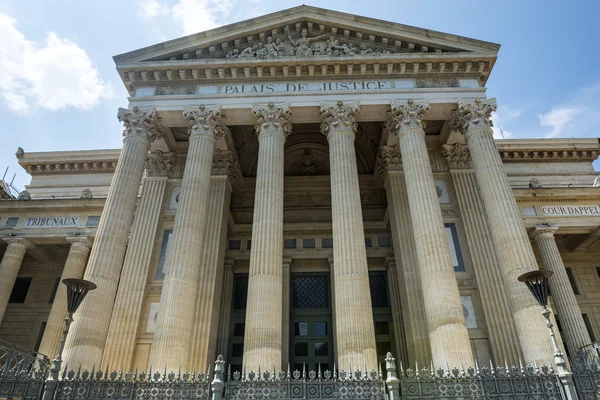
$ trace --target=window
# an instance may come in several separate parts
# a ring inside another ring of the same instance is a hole
[[[243,337],[245,333],[245,323],[235,323],[234,326],[233,332],[233,336],[239,337]]]
[[[451,256],[452,261],[455,271],[465,271],[465,267],[463,261],[457,234],[456,227],[454,223],[444,223]]]
[[[287,249],[295,249],[296,247],[296,239],[284,239],[284,248]]]
[[[371,296],[372,307],[389,307],[388,294],[387,289],[386,276],[381,273],[369,273],[369,284],[370,288]]]
[[[323,238],[322,241],[322,248],[333,248],[333,239],[331,238]]]
[[[297,276],[293,277],[293,308],[329,308],[329,281],[327,276],[312,276]]]
[[[592,342],[594,342],[597,340],[596,339],[588,314],[582,314],[583,319],[587,330],[589,335]]]
[[[390,237],[378,237],[378,241],[379,247],[391,247],[391,241]]]
[[[165,274],[164,273],[164,265],[166,257],[168,246],[169,241],[172,235],[172,229],[167,229],[169,230],[164,230],[160,253],[159,258],[156,275],[155,274],[155,279],[163,279]]]
[[[573,272],[571,268],[566,268],[566,271],[570,284],[575,295],[579,295],[580,293],[574,277]]]
[[[56,295],[60,282],[60,277],[55,279],[51,293],[49,300],[49,304],[53,304],[54,299]]]
[[[7,228],[13,228],[17,225],[19,218],[17,217],[9,217],[6,222],[4,227]]]
[[[247,250],[251,250],[251,240],[247,240],[247,244],[246,248]]]
[[[20,278],[16,278],[9,300],[9,303],[25,303],[25,301],[32,279],[31,277],[24,277]]]
[[[248,288],[248,276],[235,276],[234,291],[233,308],[237,310],[246,309]]]
[[[241,241],[239,240],[229,240],[228,243],[228,249],[231,250],[240,250],[241,248]]]
[[[303,248],[315,248],[315,239],[303,239]]]
[[[86,222],[86,226],[89,227],[95,227],[99,225],[100,216],[89,216]]]
[[[372,238],[370,237],[365,237],[365,245],[367,248],[371,248],[372,246]]]

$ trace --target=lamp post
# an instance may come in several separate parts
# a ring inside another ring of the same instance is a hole
[[[549,270],[541,269],[522,274],[517,279],[521,282],[525,283],[532,294],[538,303],[542,308],[542,316],[545,318],[547,327],[550,333],[550,337],[552,342],[554,354],[554,360],[557,370],[559,379],[565,390],[566,398],[570,400],[574,400],[578,399],[577,393],[575,389],[572,373],[567,369],[566,362],[564,355],[559,349],[550,316],[551,313],[547,306],[548,304],[548,278],[554,273]]]
[[[63,279],[62,283],[66,285],[67,289],[67,307],[68,315],[65,319],[65,326],[59,347],[58,354],[52,362],[49,375],[47,379],[42,400],[52,400],[58,383],[59,375],[62,365],[62,356],[70,325],[73,321],[73,315],[83,301],[89,291],[97,288],[96,284],[86,280],[80,279],[70,278],[68,279]]]

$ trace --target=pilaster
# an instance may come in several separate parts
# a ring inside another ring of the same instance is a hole
[[[144,181],[129,244],[125,258],[107,338],[107,342],[102,361],[102,366],[116,369],[122,366],[127,370],[131,371],[137,333],[150,266],[151,257],[161,213],[168,176],[175,157],[174,153],[164,153],[159,150],[149,154],[146,160],[146,177]]]
[[[211,174],[215,141],[224,135],[224,120],[220,106],[209,108],[202,105],[194,108],[185,107],[183,113],[190,126],[188,152],[181,186],[180,199],[176,213],[172,236],[169,244],[164,266],[165,274],[153,343],[151,348],[149,364],[156,368],[172,371],[191,369],[191,358],[196,308],[189,305],[196,303],[199,278],[205,242],[206,226],[211,180]]]
[[[271,102],[267,105],[255,105],[252,112],[257,122],[256,128],[258,135],[259,147],[252,233],[252,246],[250,259],[243,362],[246,372],[255,371],[282,367],[282,343],[283,328],[282,323],[283,287],[282,278],[283,236],[284,145],[286,138],[291,131],[291,112],[287,104],[276,105]]]
[[[510,304],[525,362],[543,364],[553,352],[541,314],[539,306],[525,285],[517,281],[517,277],[523,273],[537,269],[537,263],[528,237],[523,224],[521,213],[518,207],[493,138],[491,114],[496,108],[495,99],[483,100],[477,99],[473,102],[459,101],[456,122],[457,128],[464,133],[469,148],[478,185],[490,226],[490,231],[498,259],[506,291]]]
[[[398,139],[402,160],[418,265],[430,339],[433,363],[436,368],[448,365],[457,365],[473,366],[474,362],[455,273],[451,259],[450,252],[427,150],[422,123],[423,116],[429,109],[429,103],[416,103],[409,100],[408,103],[391,102],[390,123]]]
[[[152,140],[162,135],[158,130],[155,109],[141,110],[134,106],[133,110],[119,109],[117,117],[125,125],[123,146],[108,194],[90,255],[84,278],[95,283],[98,288],[91,292],[74,317],[65,346],[65,363],[74,369],[80,368],[89,370],[100,365],[106,341],[120,275],[127,246],[129,233],[148,151]]]
[[[358,176],[357,164],[354,143],[357,124],[355,118],[360,109],[358,103],[344,103],[340,100],[335,104],[321,103],[322,132],[326,135],[329,145],[332,207],[333,247],[335,266],[332,277],[334,284],[335,319],[337,358],[338,365],[349,365],[354,368],[364,366],[369,370],[377,368],[377,359],[372,309],[371,304],[363,221]]]

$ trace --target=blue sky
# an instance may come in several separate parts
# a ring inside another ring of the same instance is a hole
[[[0,117],[2,121],[0,149],[1,174],[9,166],[9,181],[16,172],[15,182],[21,189],[31,178],[18,166],[14,153],[19,145],[27,152],[63,150],[117,148],[121,146],[121,127],[116,118],[117,107],[127,106],[126,92],[115,70],[112,56],[155,43],[302,4],[286,0],[112,0],[92,1],[70,0],[0,0]],[[557,137],[599,137],[600,130],[600,54],[598,50],[600,1],[594,0],[561,1],[557,0],[448,1],[436,0],[406,1],[402,0],[366,1],[331,0],[326,2],[312,1],[311,5],[484,40],[501,44],[500,56],[488,83],[488,96],[498,98],[499,109],[494,118],[498,135],[500,126],[506,138]]]

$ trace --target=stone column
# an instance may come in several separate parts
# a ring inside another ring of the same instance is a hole
[[[431,364],[431,351],[427,321],[421,286],[410,212],[404,174],[401,170],[401,160],[399,150],[395,148],[383,148],[381,156],[381,173],[385,184],[392,237],[394,244],[393,248],[396,262],[398,285],[402,288],[401,297],[408,312],[404,316],[408,334],[407,347],[407,356],[411,365],[417,364],[422,366]]]
[[[206,233],[204,237],[198,281],[195,324],[191,364],[197,370],[207,371],[208,367],[212,364],[217,356],[216,349],[219,315],[221,305],[220,298],[223,279],[223,266],[226,247],[232,185],[232,180],[235,176],[234,162],[232,152],[215,150],[213,161],[213,176],[211,177],[207,218],[204,222]]]
[[[288,105],[275,105],[270,102],[268,106],[255,106],[252,111],[258,123],[257,127],[259,148],[252,233],[252,246],[250,259],[243,362],[247,372],[258,371],[259,366],[264,370],[270,370],[282,367],[282,271],[283,243],[283,202],[284,180],[284,144],[287,136],[291,131],[290,117],[291,113]]]
[[[65,324],[65,319],[68,315],[67,308],[67,293],[66,286],[59,282],[58,286],[40,345],[38,352],[49,356],[52,360],[57,355]],[[71,243],[70,248],[60,280],[71,278],[76,278],[81,279],[84,274],[87,261],[93,241],[91,238],[79,236],[65,238]]]
[[[329,144],[332,206],[332,221],[334,246],[333,250],[335,265],[333,276],[335,291],[336,344],[338,356],[337,362],[339,366],[350,366],[354,369],[364,367],[377,370],[377,360],[373,317],[371,304],[367,262],[357,164],[354,143],[357,124],[354,118],[359,110],[358,103],[345,104],[339,100],[336,104],[321,103],[322,131],[326,136]]]
[[[184,108],[183,114],[190,124],[188,150],[181,188],[179,204],[176,213],[173,231],[165,260],[165,274],[153,343],[151,348],[149,364],[154,368],[168,371],[189,370],[194,330],[195,307],[202,257],[209,196],[210,182],[215,141],[224,134],[223,118],[220,107],[210,109],[201,104],[198,108]]]
[[[398,139],[403,166],[420,278],[431,346],[434,367],[457,366],[473,366],[474,362],[456,277],[452,262],[447,238],[425,140],[425,134],[422,124],[422,117],[429,107],[428,103],[415,103],[410,101],[406,104],[391,102],[391,123]]]
[[[136,215],[128,248],[125,258],[107,338],[107,341],[102,361],[102,367],[116,369],[123,367],[127,371],[131,370],[139,321],[143,303],[150,265],[151,257],[161,213],[168,176],[176,155],[172,153],[163,154],[160,150],[148,155],[146,162],[146,177],[143,182],[140,200],[136,211]]]
[[[393,319],[393,328],[397,359],[407,365],[408,361],[407,353],[406,338],[403,320],[402,303],[400,293],[399,282],[400,280],[397,275],[397,269],[396,264],[393,258],[386,258],[385,262],[387,279],[389,288],[390,307],[392,311]],[[428,365],[426,364],[418,364],[421,365]]]
[[[503,284],[498,284],[503,279],[490,231],[490,225],[486,216],[483,202],[472,166],[471,157],[465,142],[458,142],[453,144],[447,144],[443,146],[443,153],[448,163],[466,233],[468,243],[473,262],[473,267],[481,297],[490,338],[490,344],[494,358],[498,363],[506,361],[511,365],[517,365],[522,358],[515,324],[511,311],[507,292]]]
[[[483,101],[478,99],[473,102],[458,101],[457,126],[464,133],[468,145],[485,210],[488,217],[492,239],[496,250],[505,287],[510,303],[525,363],[536,362],[540,365],[547,362],[553,353],[544,320],[540,315],[540,307],[524,284],[516,280],[522,273],[538,269],[537,263],[529,239],[522,222],[522,217],[513,194],[497,148],[495,144],[491,127],[491,112],[496,109],[495,99]]]
[[[282,342],[282,364],[285,368],[289,362],[290,326],[290,300],[291,296],[290,289],[290,269],[292,261],[290,258],[284,258],[282,265],[283,270],[282,279],[283,290],[282,317],[282,325],[283,329]]]
[[[35,247],[28,239],[21,237],[2,238],[8,245],[6,250],[0,263],[0,323],[2,322],[11,293],[24,257],[27,250]]]
[[[123,145],[96,234],[85,273],[83,278],[97,284],[97,289],[90,293],[75,315],[65,347],[64,364],[74,369],[91,370],[95,365],[97,369],[101,362],[126,249],[130,229],[150,142],[159,135],[156,124],[157,118],[154,110],[140,110],[135,106],[133,110],[119,109],[118,118],[125,125]]]
[[[591,339],[588,332],[580,309],[569,279],[562,259],[554,237],[554,232],[559,229],[557,225],[543,224],[535,227],[530,234],[537,246],[545,269],[552,270],[553,274],[548,281],[549,285],[555,305],[557,314],[561,322],[562,330],[562,335],[565,341],[570,354],[574,358],[580,348],[591,343]]]
[[[329,271],[330,293],[330,298],[332,314],[332,322],[331,329],[332,345],[333,357],[334,361],[338,359],[337,342],[336,319],[335,289],[334,274],[334,261],[333,257],[328,257]]]
[[[223,280],[221,292],[221,309],[219,327],[217,338],[217,351],[226,361],[228,358],[228,348],[231,310],[232,308],[235,264],[235,260],[225,260],[223,266],[224,271],[223,276]]]

